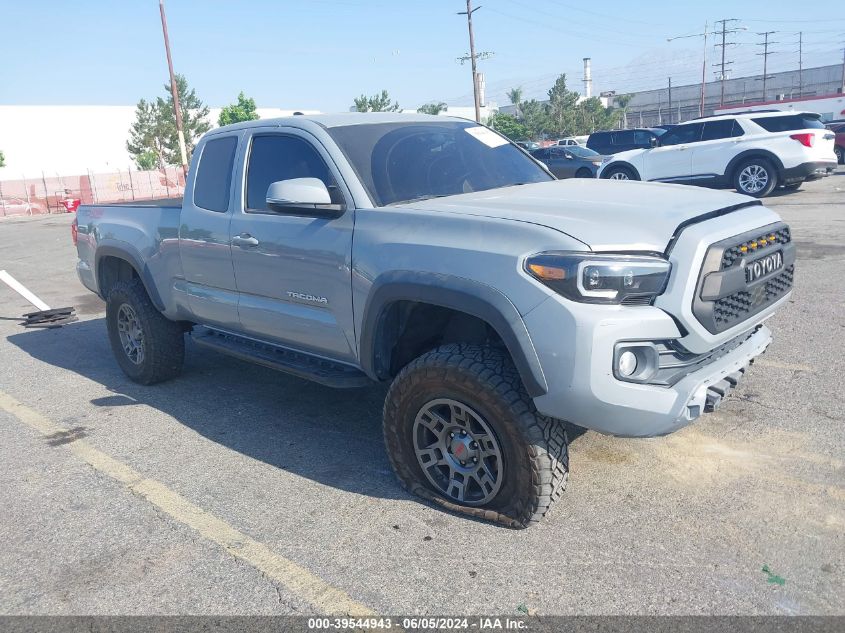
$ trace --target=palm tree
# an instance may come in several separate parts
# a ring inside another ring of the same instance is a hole
[[[447,110],[447,104],[443,102],[431,102],[423,105],[418,108],[416,112],[423,114],[437,115]]]
[[[507,96],[510,101],[515,107],[515,112],[517,119],[521,118],[521,106],[523,94],[523,87],[511,88],[507,93]]]
[[[627,114],[628,106],[634,96],[633,94],[625,94],[621,95],[614,96],[614,102],[617,106],[621,108],[623,116],[623,123],[625,129],[628,125],[627,118]]]

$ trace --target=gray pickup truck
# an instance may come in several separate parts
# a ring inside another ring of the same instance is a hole
[[[763,323],[790,295],[795,257],[788,226],[757,200],[735,194],[674,185],[581,179],[558,182],[542,165],[492,130],[462,119],[400,114],[340,114],[263,120],[219,128],[205,135],[196,146],[181,206],[82,206],[77,213],[78,273],[83,284],[107,302],[107,330],[118,364],[131,379],[146,385],[173,378],[181,371],[187,332],[196,344],[336,388],[391,382],[382,417],[386,448],[399,480],[409,490],[447,508],[520,528],[542,518],[563,491],[569,470],[566,423],[620,436],[651,436],[673,432],[716,408],[772,338]]]

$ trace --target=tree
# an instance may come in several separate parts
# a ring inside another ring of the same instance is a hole
[[[515,106],[515,110],[517,119],[521,118],[521,109],[520,107],[522,102],[523,92],[522,87],[518,87],[510,89],[507,93],[507,96],[511,104]]]
[[[178,92],[188,161],[190,161],[192,151],[198,139],[211,128],[207,118],[210,109],[197,97],[194,89],[190,89],[184,75],[176,74],[177,92]],[[166,126],[167,132],[164,144],[164,152],[165,160],[168,164],[175,165],[181,164],[181,160],[176,127],[173,100],[170,90],[170,84],[166,83],[164,87],[167,92],[166,99],[157,98],[156,105]]]
[[[373,95],[371,98],[363,94],[359,97],[354,99],[354,105],[357,112],[394,112],[402,110],[395,100],[392,104],[389,96],[387,90],[382,90],[380,94]]]
[[[135,157],[136,164],[139,170],[148,171],[155,169],[160,166],[159,163],[159,156],[153,150],[146,150]]]
[[[522,103],[522,122],[527,129],[528,137],[532,139],[537,139],[542,137],[547,133],[551,126],[547,108],[535,99]]]
[[[628,128],[627,115],[628,107],[630,103],[634,96],[633,94],[625,94],[621,95],[614,96],[614,103],[620,108],[622,113],[623,123],[624,128]]]
[[[136,106],[135,119],[129,130],[130,137],[126,144],[128,152],[132,155],[139,169],[145,170],[165,167],[164,147],[165,139],[168,133],[167,125],[157,104],[141,99]]]
[[[0,167],[5,167],[5,157],[3,152],[1,150],[0,152]]]
[[[256,111],[256,105],[254,99],[245,97],[244,93],[241,91],[237,98],[237,103],[231,104],[224,107],[221,111],[218,120],[218,126],[223,126],[246,121],[256,120],[260,118]]]
[[[551,124],[551,132],[558,136],[567,136],[572,134],[573,124],[574,110],[577,104],[579,96],[577,92],[571,91],[566,87],[566,74],[561,74],[557,79],[552,87],[548,92],[549,99],[548,108],[548,112]]]
[[[159,168],[169,165],[179,165],[181,161],[172,96],[169,82],[165,86],[167,98],[157,97],[153,103],[141,98],[136,108],[136,117],[129,131],[130,137],[127,143],[127,149],[139,167],[148,166],[152,162]],[[188,161],[197,139],[211,128],[207,118],[209,110],[197,96],[194,90],[189,88],[185,76],[176,74],[176,79]],[[155,161],[150,154],[155,155]]]
[[[573,135],[586,135],[598,130],[609,129],[613,129],[618,122],[620,111],[612,107],[605,107],[599,98],[594,97],[584,100],[577,105],[574,112],[573,123]]]
[[[496,113],[489,119],[489,125],[494,129],[508,138],[513,141],[526,140],[529,134],[527,127],[521,123],[512,115],[501,113]]]
[[[418,113],[425,114],[437,115],[447,110],[447,104],[443,102],[431,102],[420,106],[417,110]]]

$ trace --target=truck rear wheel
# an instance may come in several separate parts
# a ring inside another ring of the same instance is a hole
[[[167,380],[176,376],[181,372],[184,358],[184,335],[181,325],[165,318],[151,302],[141,281],[137,279],[118,282],[111,289],[107,298],[106,320],[110,343],[116,359],[121,368],[130,379],[141,384],[149,385]]]
[[[384,407],[384,436],[389,459],[403,486],[411,492],[452,510],[522,529],[540,520],[564,491],[568,475],[568,442],[564,423],[538,413],[507,353],[494,348],[467,344],[450,344],[438,348],[419,357],[404,368],[391,385]]]

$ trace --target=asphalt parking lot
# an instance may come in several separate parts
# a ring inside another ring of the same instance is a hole
[[[530,530],[515,531],[449,514],[406,494],[392,475],[382,446],[380,422],[384,388],[339,392],[189,346],[184,375],[166,384],[145,388],[126,380],[110,353],[105,331],[103,303],[76,280],[69,215],[0,221],[0,268],[5,268],[53,306],[75,305],[81,321],[57,330],[24,330],[15,319],[32,308],[4,286],[0,293],[0,614],[273,614],[370,611],[385,614],[845,614],[845,394],[845,168],[836,175],[766,201],[791,224],[798,249],[796,288],[791,303],[771,320],[776,341],[724,407],[674,435],[644,440],[617,439],[588,432],[572,441],[570,487],[547,521]]]

